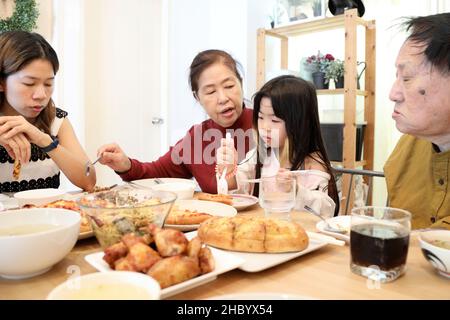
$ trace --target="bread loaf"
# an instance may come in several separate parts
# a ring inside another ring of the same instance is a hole
[[[235,251],[252,252],[266,252],[274,253],[299,251],[303,250],[308,246],[309,240],[305,230],[297,223],[274,219],[259,217],[213,217],[200,224],[198,231],[199,238],[205,243],[214,247]]]

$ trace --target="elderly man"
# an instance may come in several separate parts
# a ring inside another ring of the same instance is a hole
[[[390,206],[406,209],[412,213],[412,228],[437,227],[450,228],[450,190],[449,186],[450,168],[450,13],[435,15],[410,19],[405,23],[407,31],[412,31],[400,49],[396,62],[396,79],[390,93],[390,99],[395,102],[392,118],[395,120],[397,129],[404,134],[399,141],[384,167],[388,189]]]

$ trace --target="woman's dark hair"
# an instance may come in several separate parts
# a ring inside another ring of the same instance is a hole
[[[220,50],[210,49],[212,50],[206,50],[199,53],[196,56],[193,60],[190,67],[189,82],[193,94],[195,98],[198,91],[198,81],[202,72],[210,66],[216,63],[221,63],[228,67],[236,76],[242,85],[242,78],[240,70],[242,70],[242,66],[231,55],[224,51]]]
[[[59,68],[59,62],[56,53],[48,42],[40,35],[36,33],[31,33],[23,31],[9,31],[0,33],[0,79],[4,81],[9,76],[21,70],[36,59],[43,59],[49,61],[52,65],[54,74],[56,74]],[[50,126],[55,117],[56,110],[52,98],[48,104],[37,117],[34,125],[48,134],[50,134]],[[3,92],[0,92],[0,107],[4,102],[5,96]]]
[[[301,169],[304,165],[305,158],[309,156],[324,166],[331,177],[328,186],[328,194],[334,201],[336,205],[335,216],[339,211],[339,201],[336,184],[333,173],[322,138],[318,110],[318,105],[316,91],[312,84],[300,78],[294,76],[286,75],[277,77],[267,82],[254,96],[253,127],[258,129],[258,118],[260,110],[260,106],[262,98],[266,97],[270,99],[275,116],[283,120],[285,124],[289,148],[288,153],[289,157],[289,161],[292,165],[291,170],[296,170]],[[262,162],[260,158],[261,150],[260,146],[262,145],[258,130],[256,130],[258,145],[258,151],[257,178],[259,178]]]
[[[432,66],[437,67],[440,72],[444,74],[450,73],[450,13],[443,13],[439,14],[421,17],[408,18],[403,24],[407,31],[411,31],[411,33],[406,40],[411,40],[419,45],[423,45],[424,49],[423,53]]]

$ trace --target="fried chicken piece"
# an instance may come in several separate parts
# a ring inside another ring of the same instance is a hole
[[[142,272],[147,272],[157,261],[161,260],[161,256],[157,252],[147,245],[139,242],[135,244],[130,248],[129,247],[129,252],[126,258],[133,266],[135,266],[136,270]]]
[[[202,248],[201,248],[198,256],[199,266],[201,270],[201,274],[209,273],[215,269],[215,261],[211,251],[208,247],[204,247]]]
[[[170,286],[190,279],[195,277],[200,274],[201,271],[196,259],[190,257],[178,255],[167,258],[161,260],[154,264],[152,268],[146,273],[154,278],[160,284],[161,288],[165,288]]]
[[[153,234],[157,250],[162,257],[168,257],[182,254],[186,252],[188,244],[188,241],[185,236],[181,231],[170,229],[160,229]]]
[[[199,237],[195,237],[189,241],[187,249],[187,256],[194,258],[197,258],[200,252],[201,246],[202,248],[202,243]]]
[[[128,253],[128,248],[123,242],[119,242],[119,243],[114,244],[104,250],[104,253],[103,260],[107,262],[111,268],[114,268],[115,264],[115,262],[121,258],[125,257]]]
[[[137,270],[135,266],[131,263],[129,259],[125,258],[120,258],[119,260],[115,261],[114,265],[114,269],[118,271],[132,271],[137,272]]]
[[[126,246],[126,247],[130,249],[134,244],[138,243],[147,244],[144,238],[139,236],[134,233],[129,233],[122,236],[121,240]]]

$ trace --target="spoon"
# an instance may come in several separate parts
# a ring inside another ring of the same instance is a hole
[[[345,234],[348,232],[345,230],[339,229],[334,227],[329,224],[327,220],[320,215],[320,214],[310,207],[306,205],[303,207],[310,213],[311,213],[323,220],[325,224],[324,229],[325,230],[331,232],[343,234]]]
[[[92,165],[93,166],[101,159],[102,155],[100,155],[92,164],[89,160],[86,162],[85,169],[85,175],[88,176],[90,175],[90,170]]]

